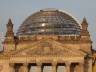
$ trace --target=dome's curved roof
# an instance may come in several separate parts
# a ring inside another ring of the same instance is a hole
[[[51,10],[47,9],[49,10],[40,10],[40,11],[35,13],[27,18],[23,23],[23,25],[22,23],[18,30],[17,35],[66,35],[66,34],[68,35],[73,34],[77,34],[75,35],[80,34],[80,28],[79,24],[73,17],[66,13],[58,10],[53,10],[55,9]]]

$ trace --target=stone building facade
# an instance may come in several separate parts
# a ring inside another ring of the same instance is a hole
[[[48,9],[44,9],[46,10],[40,10],[40,11],[33,14],[27,18],[19,28],[16,34],[17,35],[14,35],[13,28],[13,24],[10,18],[7,25],[6,23],[6,25],[7,29],[4,42],[3,43],[3,51],[0,52],[0,72],[29,72],[32,65],[37,67],[37,72],[42,72],[44,67],[44,66],[48,65],[52,67],[52,72],[57,72],[58,68],[58,66],[65,66],[65,68],[66,72],[92,72],[92,58],[89,57],[89,55],[92,55],[92,42],[90,38],[90,35],[87,29],[88,28],[88,24],[86,18],[84,18],[81,24],[72,16],[67,13],[60,10]]]

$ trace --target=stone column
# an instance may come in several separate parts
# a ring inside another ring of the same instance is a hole
[[[10,68],[10,72],[15,72],[15,64],[13,63],[11,63],[9,64]]]
[[[84,67],[84,63],[80,63],[79,66],[80,64],[80,72],[85,72]]]
[[[37,65],[37,72],[42,72],[42,65],[43,64],[39,63]]]
[[[52,72],[57,72],[57,63],[52,63]]]
[[[93,70],[92,63],[93,63],[91,58],[90,60],[89,58],[88,63],[88,72],[93,72]],[[96,64],[96,63],[95,62],[95,64]],[[96,69],[95,70],[96,72]]]
[[[71,63],[67,62],[65,63],[66,65],[66,72],[70,72],[70,69]]]
[[[28,72],[28,65],[29,64],[25,63],[24,62],[23,66],[22,70],[23,68],[23,72]]]

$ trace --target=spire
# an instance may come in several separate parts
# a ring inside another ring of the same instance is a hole
[[[9,19],[8,24],[12,24],[12,22],[10,18]]]
[[[16,42],[15,44],[15,38],[13,30],[13,25],[11,19],[9,19],[7,24],[6,25],[7,30],[6,33],[4,43],[3,41],[4,47],[4,51],[7,52],[14,50],[15,50],[15,46]],[[8,44],[9,44],[9,45],[8,46]]]
[[[6,25],[7,30],[6,35],[7,36],[14,36],[13,29],[13,25],[11,19],[9,19],[7,24]]]
[[[81,26],[82,24],[82,29],[85,30],[87,30],[88,24],[87,20],[84,16]]]
[[[84,17],[82,23],[84,24],[88,24],[86,17]]]
[[[81,34],[85,36],[88,36],[89,34],[88,29],[87,31],[88,25],[88,23],[86,18],[84,16],[81,26],[82,24],[82,29]]]

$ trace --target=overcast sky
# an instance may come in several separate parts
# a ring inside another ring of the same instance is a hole
[[[19,25],[22,24],[23,21],[29,16],[33,13],[42,9],[47,8],[54,8],[66,11],[69,13],[70,13],[75,17],[76,17],[81,23],[84,16],[87,18],[89,25],[88,29],[90,33],[92,41],[93,41],[93,48],[95,48],[96,50],[96,0],[0,0],[0,38],[4,36],[1,35],[4,35],[6,31],[6,26],[5,26],[8,21],[9,18],[11,18],[14,24],[14,32],[16,33],[17,30]]]

